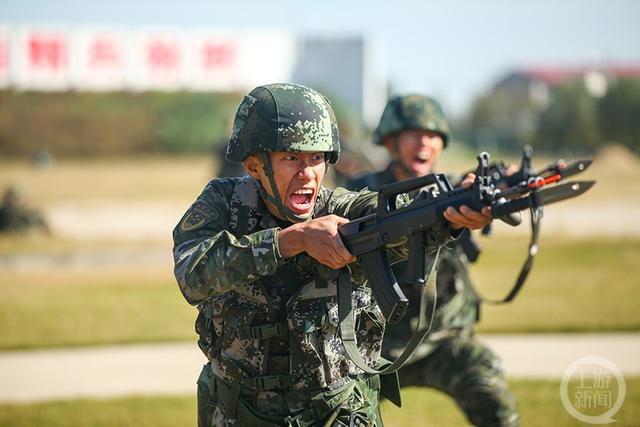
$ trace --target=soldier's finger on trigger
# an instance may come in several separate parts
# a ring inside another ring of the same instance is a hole
[[[340,262],[343,263],[348,263],[351,257],[351,255],[347,252],[349,251],[343,250],[345,251],[341,251],[338,253]]]
[[[472,221],[483,221],[485,220],[485,216],[478,212],[474,211],[470,211],[466,213],[465,212],[465,217]]]
[[[459,222],[463,220],[464,220],[464,216],[457,210],[453,209],[451,210],[447,209],[445,212],[445,217],[450,221]]]

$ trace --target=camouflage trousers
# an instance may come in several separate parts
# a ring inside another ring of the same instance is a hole
[[[399,371],[400,383],[402,387],[411,386],[429,387],[442,391],[453,398],[474,426],[518,426],[519,422],[515,399],[508,388],[500,359],[471,333],[459,333],[433,342],[434,348],[427,356],[404,367]]]
[[[223,382],[212,374],[210,365],[206,364],[198,381],[198,427],[234,426],[261,427],[307,427],[316,426],[339,427],[355,426],[364,427],[383,427],[380,414],[379,399],[380,382],[377,376],[357,376],[353,378],[346,378],[343,385],[333,390],[319,392],[308,399],[305,406],[299,407],[300,399],[302,392],[271,392],[256,405],[255,398],[245,395],[238,387],[234,392],[234,385]],[[295,412],[287,409],[293,400],[298,400],[295,404],[298,408]],[[283,410],[291,414],[276,416],[277,413],[283,414]]]

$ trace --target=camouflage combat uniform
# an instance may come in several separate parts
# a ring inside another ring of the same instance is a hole
[[[200,426],[225,425],[269,426],[352,425],[382,425],[379,413],[379,376],[363,373],[349,358],[340,337],[336,283],[317,262],[304,253],[287,259],[283,258],[278,249],[278,231],[292,224],[271,215],[263,200],[264,190],[255,178],[247,176],[241,178],[213,179],[173,230],[175,273],[180,289],[188,302],[197,306],[199,313],[196,324],[200,347],[209,360],[198,379],[198,417]],[[362,269],[356,264],[351,264],[352,304],[356,319],[355,326],[358,349],[369,367],[378,367],[384,324],[382,314],[365,283]],[[342,189],[330,190],[323,187],[318,192],[313,218],[333,214],[352,219],[371,213],[376,209],[376,193],[352,192]],[[299,92],[296,86],[270,85],[268,93],[253,91],[254,96],[240,106],[232,139],[242,134],[242,126],[265,127],[270,125],[255,125],[256,118],[249,110],[264,107],[268,97],[287,97],[286,91]],[[391,260],[407,259],[407,244],[389,245],[387,252]],[[275,109],[282,117],[287,104]],[[311,105],[314,112],[323,108],[313,101]],[[255,139],[248,142],[259,145],[268,143]],[[400,205],[408,200],[405,196],[398,201]],[[332,152],[330,143],[323,151]],[[309,97],[308,89],[301,94]],[[309,149],[299,144],[299,150]],[[299,122],[300,127],[309,125]]]
[[[400,386],[420,386],[434,388],[446,393],[454,399],[474,425],[485,426],[511,426],[519,424],[515,400],[508,388],[500,359],[474,335],[474,326],[479,317],[479,299],[469,279],[467,268],[467,258],[459,245],[452,241],[440,253],[437,278],[437,302],[431,333],[416,351],[409,363],[399,370]],[[449,129],[439,105],[429,98],[418,96],[393,98],[389,103],[374,136],[380,142],[389,129],[415,128],[439,131],[444,134],[446,145]],[[417,304],[411,304],[401,323],[387,328],[383,349],[383,357],[394,359],[406,344],[418,317]],[[397,182],[390,165],[387,169],[355,178],[347,184],[347,188],[358,190],[366,188],[377,191],[382,185]],[[402,289],[411,301],[419,301],[420,290],[413,285],[404,284]],[[406,270],[406,261],[392,266],[399,283],[403,284]],[[429,311],[433,304],[426,304]],[[420,109],[425,103],[428,108]]]
[[[341,419],[361,412],[362,419],[377,422],[377,378],[365,375],[348,359],[338,334],[338,318],[335,280],[320,281],[309,256],[301,255],[285,260],[278,252],[277,231],[288,225],[270,214],[257,194],[257,181],[250,177],[212,180],[174,230],[176,272],[181,290],[189,303],[198,305],[199,316],[195,326],[200,337],[199,345],[212,363],[204,369],[199,382],[199,392],[208,396],[208,406],[201,408],[204,418],[218,420],[240,418],[253,408],[262,414],[282,419],[300,411],[308,418],[305,408],[318,406],[313,415],[324,421],[336,415]],[[384,327],[384,320],[367,287],[363,286],[362,271],[354,264],[352,273],[353,305],[357,314],[357,334],[361,353],[371,366],[377,366]],[[353,219],[375,211],[375,193],[323,189],[319,194],[314,217],[333,214]],[[328,391],[340,396],[335,403],[313,401],[319,391]],[[402,245],[389,250],[391,259],[406,258],[406,247]],[[240,393],[235,415],[229,413],[233,393]],[[338,408],[344,406],[344,415]]]

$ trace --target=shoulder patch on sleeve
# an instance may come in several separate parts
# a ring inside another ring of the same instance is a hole
[[[188,210],[180,224],[180,231],[191,231],[199,228],[211,221],[218,219],[219,213],[202,201],[197,201]]]

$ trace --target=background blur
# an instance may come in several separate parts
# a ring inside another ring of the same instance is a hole
[[[171,230],[204,186],[224,168],[223,154],[235,109],[243,95],[258,84],[286,81],[312,86],[329,96],[337,113],[344,154],[329,179],[338,185],[348,175],[386,166],[385,153],[371,146],[369,137],[390,94],[423,93],[439,98],[452,122],[454,140],[438,168],[457,174],[474,168],[474,155],[487,149],[495,159],[518,162],[522,145],[531,144],[535,148],[534,166],[541,168],[556,158],[594,158],[594,164],[580,179],[597,179],[597,184],[587,195],[546,209],[538,258],[524,291],[510,306],[484,308],[479,331],[503,358],[522,412],[523,425],[582,425],[563,410],[558,391],[563,370],[578,357],[602,354],[621,367],[627,383],[626,399],[616,418],[619,425],[633,425],[640,416],[640,371],[629,361],[640,356],[640,316],[637,305],[640,270],[640,192],[638,188],[640,139],[640,4],[636,1],[455,1],[281,2],[125,1],[95,2],[4,0],[0,6],[0,298],[0,425],[195,425],[195,380],[204,358],[197,354],[193,329],[196,311],[183,300],[172,276]],[[481,293],[497,297],[508,290],[525,255],[529,229],[524,225],[512,230],[497,224],[492,238],[479,238],[484,253],[471,272]],[[436,392],[409,389],[402,409],[383,407],[388,425],[466,425],[452,402]]]

